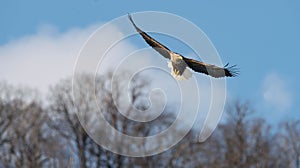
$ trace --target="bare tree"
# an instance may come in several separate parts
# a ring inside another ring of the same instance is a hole
[[[47,118],[41,105],[41,103],[37,96],[38,94],[34,91],[27,88],[17,89],[5,83],[1,83],[0,88],[1,92],[0,101],[0,119],[1,145],[0,160],[2,165],[10,167],[41,167],[49,163],[50,157],[47,152],[47,147],[53,145],[52,142],[48,141],[47,136],[45,133],[45,125]]]
[[[103,149],[92,140],[82,125],[90,125],[96,128],[102,123],[96,123],[95,117],[97,117],[97,113],[101,112],[109,123],[117,130],[129,135],[140,136],[148,136],[153,134],[158,131],[162,130],[170,124],[170,120],[174,119],[171,113],[166,113],[156,120],[145,124],[131,120],[122,115],[118,110],[118,106],[123,108],[125,112],[125,115],[137,115],[133,112],[135,108],[142,109],[146,109],[148,105],[144,100],[147,95],[145,90],[149,84],[147,81],[140,77],[134,78],[130,87],[128,88],[128,83],[124,82],[125,73],[114,77],[115,81],[111,81],[111,73],[107,74],[108,75],[94,77],[88,74],[83,74],[74,80],[76,82],[74,87],[76,96],[75,100],[73,99],[72,94],[71,79],[64,80],[51,89],[49,97],[50,102],[50,110],[49,114],[52,120],[47,124],[68,142],[70,146],[79,160],[79,167],[95,166],[116,167],[126,167],[134,159],[120,155],[114,154]],[[128,106],[124,106],[124,96],[130,95],[128,97],[132,105]],[[102,104],[98,110],[91,102],[95,101],[95,97]],[[86,91],[90,89],[94,89],[93,95]],[[100,136],[105,136],[101,134],[102,130],[96,130]],[[113,140],[123,137],[109,137]],[[81,119],[79,122],[78,115]]]
[[[276,150],[281,151],[278,153],[280,157],[279,161],[285,164],[285,166],[290,167],[295,167],[299,168],[300,166],[300,120],[295,120],[297,121],[291,121],[287,122],[287,121],[281,123],[280,126],[280,132],[278,133],[277,140],[278,149]]]
[[[249,103],[244,103],[237,101],[229,107],[226,112],[228,118],[225,123],[220,124],[219,128],[215,132],[212,138],[211,138],[215,147],[217,147],[214,152],[218,157],[218,161],[211,164],[215,165],[212,167],[280,167],[274,161],[277,156],[272,149],[276,146],[276,142],[274,141],[275,135],[270,131],[271,127],[262,119],[254,116],[255,111],[251,107]],[[211,146],[210,142],[207,143]]]
[[[76,108],[89,108],[83,106],[88,104],[85,102],[82,103],[82,107],[74,107],[74,104],[72,96],[72,83],[70,79],[66,80],[63,80],[58,84],[50,90],[50,94],[49,99],[50,103],[49,116],[52,120],[48,122],[48,126],[53,129],[54,129],[56,133],[60,136],[64,138],[64,139],[67,144],[65,145],[72,150],[69,150],[75,154],[70,153],[70,156],[75,155],[74,157],[78,157],[79,161],[78,167],[83,167],[81,168],[87,167],[87,156],[85,153],[87,142],[88,136],[77,117]],[[82,82],[88,82],[87,80]]]
[[[170,149],[160,154],[146,157],[128,157],[116,154],[106,150],[90,137],[91,133],[89,129],[93,129],[94,136],[108,136],[96,119],[99,113],[103,114],[107,122],[117,130],[128,135],[145,137],[154,135],[168,128],[175,119],[174,113],[167,107],[159,117],[152,121],[143,123],[128,119],[128,116],[133,117],[138,114],[135,109],[144,110],[149,107],[148,94],[150,83],[141,76],[134,78],[129,86],[124,79],[126,73],[114,77],[115,81],[111,81],[112,73],[94,77],[88,74],[83,74],[75,79],[75,93],[72,93],[72,83],[70,78],[61,81],[50,90],[48,102],[46,108],[34,90],[25,88],[17,88],[0,81],[0,167],[133,167],[183,167],[201,167],[205,168],[232,167],[299,167],[300,151],[300,120],[282,122],[277,130],[273,128],[262,117],[257,117],[257,113],[249,103],[236,101],[227,108],[225,118],[207,141],[201,144],[197,142],[197,133],[193,129],[176,145]],[[163,144],[173,140],[177,136],[183,134],[179,128],[175,128],[172,134],[157,140],[153,145],[158,148]],[[109,140],[117,140],[122,145],[128,143],[119,136],[110,134]],[[141,144],[131,144],[130,150],[139,150]],[[90,103],[96,99],[100,104],[99,108]],[[124,100],[130,100],[130,106],[124,106]],[[150,143],[144,140],[142,147],[146,148]],[[146,115],[152,116],[154,112],[149,111]],[[93,94],[86,92],[93,89]],[[118,111],[121,106],[123,114]]]
[[[165,160],[163,161],[168,161],[168,167],[205,167],[209,168],[214,167],[216,168],[221,167],[279,167],[283,164],[278,164],[273,160],[276,160],[278,155],[274,150],[277,142],[274,141],[275,135],[270,132],[270,127],[263,119],[254,117],[254,112],[249,103],[242,103],[238,101],[228,107],[226,112],[227,116],[227,119],[221,123],[210,138],[205,142],[200,144],[196,141],[196,132],[192,130],[182,141],[169,151],[160,156]]]

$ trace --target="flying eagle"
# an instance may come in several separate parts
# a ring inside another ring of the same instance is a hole
[[[136,30],[142,37],[148,45],[149,45],[160,54],[164,57],[171,60],[172,61],[168,63],[168,65],[171,69],[172,73],[171,71],[172,76],[179,80],[187,79],[192,76],[192,74],[189,69],[186,68],[188,67],[196,72],[203,73],[210,76],[217,78],[224,77],[233,77],[238,75],[238,72],[234,65],[230,67],[227,63],[223,68],[195,60],[187,58],[178,53],[172,51],[165,46],[154,39],[138,27],[137,27],[132,18],[130,14],[128,14],[128,17],[131,22]]]

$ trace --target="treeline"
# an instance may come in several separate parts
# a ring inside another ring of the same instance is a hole
[[[0,82],[0,167],[26,167],[30,168],[47,167],[78,167],[82,168],[89,167],[198,167],[216,168],[225,167],[231,168],[264,167],[276,168],[289,167],[300,167],[300,120],[283,122],[276,126],[268,124],[263,118],[255,117],[256,112],[250,104],[240,101],[232,102],[226,110],[226,119],[218,127],[207,141],[203,143],[197,143],[197,132],[192,130],[174,147],[160,154],[147,157],[129,157],[118,155],[106,150],[97,144],[86,132],[79,121],[78,115],[83,118],[85,123],[94,123],[94,113],[99,110],[90,105],[91,100],[96,97],[103,104],[100,108],[107,121],[118,130],[128,135],[143,136],[154,135],[170,126],[176,117],[169,108],[157,119],[146,124],[129,120],[118,112],[117,104],[122,102],[122,96],[124,85],[121,74],[114,82],[114,93],[109,89],[111,82],[110,74],[95,79],[88,75],[82,75],[73,89],[92,88],[95,81],[96,83],[95,95],[88,95],[84,92],[78,91],[79,102],[74,102],[72,95],[72,79],[63,80],[49,90],[47,100],[41,100],[38,93],[31,89],[12,86],[4,82]],[[149,105],[145,100],[145,89],[149,86],[149,82],[142,77],[137,77],[129,89],[129,97],[137,109],[146,109]],[[155,144],[156,145],[173,138],[168,137]],[[133,107],[126,107],[125,112],[130,113]],[[97,130],[101,137],[101,130]]]

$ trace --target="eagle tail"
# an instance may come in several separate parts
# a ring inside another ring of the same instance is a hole
[[[175,71],[177,70],[173,67],[172,62],[168,62],[168,67],[171,68],[171,75],[177,80],[186,80],[190,78],[191,76],[192,78],[192,72],[187,68],[185,68],[185,69],[181,75],[177,72],[179,71]]]

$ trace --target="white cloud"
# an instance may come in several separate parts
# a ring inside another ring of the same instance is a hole
[[[99,24],[95,24],[84,28],[73,28],[65,32],[59,32],[54,26],[44,25],[38,29],[37,33],[20,38],[0,46],[0,80],[7,80],[9,83],[26,85],[37,88],[43,92],[47,91],[49,85],[55,84],[60,79],[72,75],[77,56],[81,48],[89,37],[99,26]],[[116,27],[111,26],[110,29],[107,29],[104,38],[108,41],[115,36],[120,34]],[[102,46],[102,43],[96,44],[100,51]]]
[[[287,82],[281,77],[278,75],[274,73],[270,74],[268,74],[265,78],[263,85],[263,97],[267,105],[270,106],[274,107],[281,111],[287,110],[291,106],[292,102],[292,95],[290,90],[289,90]]]

